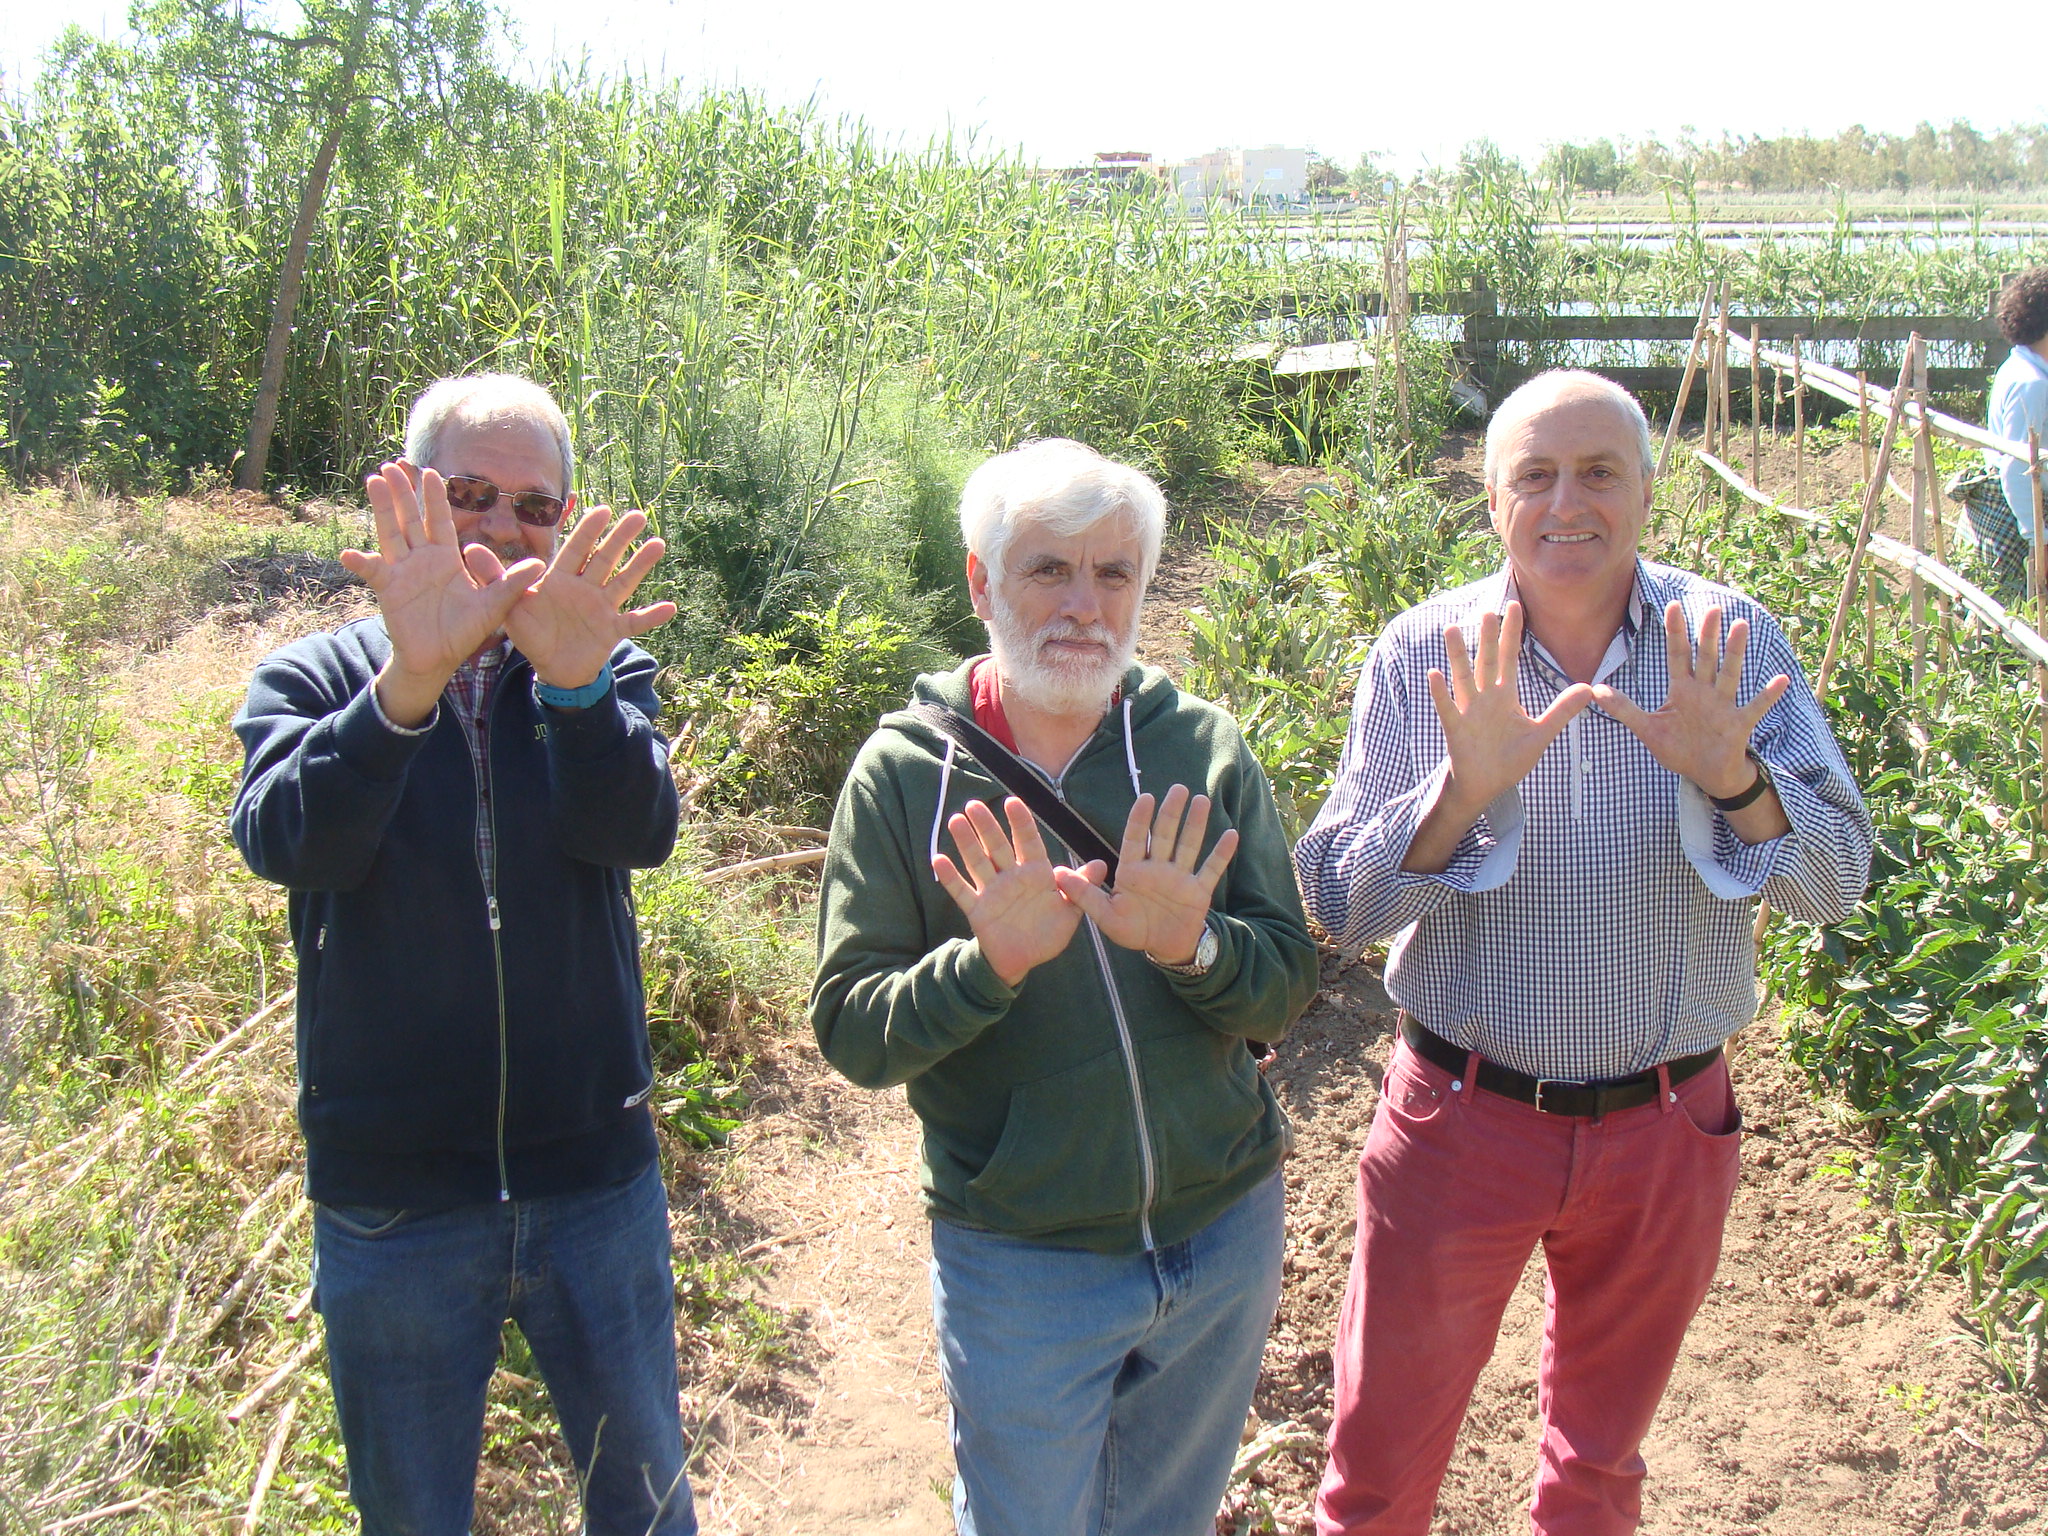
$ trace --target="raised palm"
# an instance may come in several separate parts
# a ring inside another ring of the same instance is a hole
[[[610,509],[599,505],[583,514],[541,575],[504,619],[506,632],[543,683],[562,688],[579,688],[595,680],[619,642],[643,634],[675,616],[675,603],[663,601],[632,610],[624,607],[666,548],[658,537],[631,548],[648,521],[643,513],[629,510],[612,523]]]
[[[365,480],[376,533],[376,553],[343,550],[340,561],[375,592],[392,648],[392,661],[397,670],[437,694],[455,669],[506,623],[507,615],[544,568],[538,559],[521,560],[507,570],[494,554],[478,545],[462,546],[458,540],[442,477],[432,469],[421,471],[417,485],[402,465],[388,462]]]
[[[1646,711],[1607,684],[1594,687],[1597,704],[1634,733],[1662,766],[1715,795],[1736,795],[1756,773],[1746,762],[1750,739],[1758,724],[1790,687],[1789,675],[1776,674],[1743,706],[1738,691],[1749,635],[1748,621],[1739,618],[1727,630],[1725,654],[1721,645],[1722,611],[1717,604],[1703,614],[1696,651],[1680,603],[1671,602],[1665,612],[1669,689],[1664,703],[1656,711]]]
[[[1212,802],[1204,795],[1189,796],[1186,786],[1175,784],[1157,804],[1150,794],[1140,795],[1132,806],[1122,840],[1114,890],[1105,891],[1082,871],[1060,870],[1055,877],[1062,893],[1113,942],[1173,964],[1192,958],[1206,920],[1215,888],[1234,853],[1240,837],[1234,828],[1223,831],[1206,859],[1198,864]]]
[[[1081,871],[1054,869],[1031,811],[1021,799],[1010,797],[1003,804],[1010,828],[1008,837],[985,802],[973,801],[947,822],[961,859],[960,866],[943,853],[933,857],[934,876],[966,916],[987,961],[1007,986],[1018,986],[1031,969],[1063,953],[1078,928],[1081,912],[1063,896],[1055,876],[1102,879],[1103,865],[1096,861]]]
[[[1509,602],[1503,615],[1488,613],[1481,620],[1476,666],[1459,625],[1449,625],[1444,632],[1449,673],[1431,669],[1427,682],[1445,737],[1451,767],[1449,787],[1463,805],[1476,812],[1522,781],[1570,719],[1593,702],[1591,687],[1577,683],[1563,690],[1541,715],[1532,718],[1520,703],[1518,687],[1523,618],[1520,602]]]

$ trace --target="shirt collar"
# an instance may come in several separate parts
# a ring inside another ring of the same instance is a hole
[[[2048,379],[2048,363],[2031,346],[2016,344],[2012,348],[2011,355],[2031,368],[2037,377]]]
[[[1625,661],[1637,637],[1643,630],[1650,605],[1649,575],[1639,555],[1635,564],[1629,600],[1624,609],[1621,626],[1611,641],[1596,673],[1595,682],[1604,681]],[[1508,602],[1520,600],[1511,565],[1504,565],[1491,581],[1498,584],[1492,591],[1490,605],[1495,612],[1504,614]],[[1524,629],[1524,642],[1546,665],[1562,677],[1564,671],[1533,634]]]
[[[1639,555],[1636,561],[1629,602],[1624,608],[1622,632],[1632,641],[1641,628],[1650,603],[1649,576]],[[1488,587],[1481,592],[1482,605],[1491,607],[1494,612],[1503,614],[1508,602],[1520,600],[1511,566],[1504,565],[1488,582]]]

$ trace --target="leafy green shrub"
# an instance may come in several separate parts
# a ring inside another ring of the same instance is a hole
[[[1395,479],[1370,490],[1348,475],[1338,486],[1310,491],[1300,515],[1277,520],[1262,531],[1227,523],[1215,529],[1210,551],[1225,572],[1210,584],[1208,602],[1190,611],[1192,658],[1184,680],[1191,690],[1232,710],[1270,778],[1290,835],[1304,831],[1328,790],[1348,727],[1349,702],[1369,643],[1388,620],[1441,587],[1469,579],[1499,564],[1498,542],[1474,526],[1467,513],[1441,504],[1433,482]]]
[[[2048,1072],[2048,914],[2034,771],[2015,761],[2014,745],[2026,743],[2032,680],[2001,646],[1965,643],[1940,692],[1910,688],[1910,645],[1892,644],[1869,670],[1852,661],[1834,721],[1862,772],[1877,834],[1871,891],[1848,921],[1820,931],[1780,925],[1765,948],[1766,975],[1787,1002],[1787,1040],[1795,1059],[1868,1115],[1878,1128],[1877,1170],[1900,1208],[1927,1218],[1925,1260],[1964,1272],[1985,1342],[2016,1383],[2044,1387],[2041,1354],[2048,1301]],[[1925,748],[1904,727],[1907,720],[1922,722]]]
[[[790,628],[771,636],[734,635],[738,664],[726,675],[676,683],[672,707],[684,722],[674,735],[679,768],[696,806],[773,814],[797,821],[826,817],[855,754],[882,714],[903,704],[915,675],[948,664],[949,653],[878,615],[853,613],[840,601],[821,611],[799,613]]]

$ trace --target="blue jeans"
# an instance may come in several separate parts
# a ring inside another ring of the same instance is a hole
[[[325,1324],[330,1376],[347,1456],[349,1488],[366,1536],[460,1536],[469,1531],[489,1380],[499,1357],[502,1323],[517,1322],[545,1380],[584,1487],[585,1530],[595,1536],[693,1536],[697,1528],[687,1481],[680,1423],[667,1200],[657,1164],[617,1185],[573,1195],[421,1213],[351,1206],[315,1206],[316,1299]]]
[[[1245,1423],[1281,1284],[1284,1190],[1277,1172],[1204,1229],[1182,1242],[1147,1253],[1117,1256],[1056,1247],[934,1221],[931,1288],[942,1375],[951,1404],[955,1523],[964,1536],[1210,1536]]]

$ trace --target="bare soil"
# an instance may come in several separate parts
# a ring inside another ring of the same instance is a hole
[[[1849,1110],[1815,1093],[1779,1052],[1774,1026],[1762,1021],[1737,1041],[1734,1074],[1748,1124],[1743,1171],[1714,1288],[1696,1321],[1648,1444],[1645,1531],[1707,1536],[1855,1536],[1982,1531],[2048,1532],[2048,1412],[2003,1389],[1972,1342],[1959,1281],[1921,1273],[1887,1210],[1871,1203],[1848,1172],[1869,1149]],[[805,1039],[768,1045],[756,1066],[757,1108],[678,1223],[684,1255],[704,1263],[739,1252],[745,1291],[775,1341],[716,1391],[701,1381],[692,1396],[706,1427],[694,1473],[707,1533],[948,1532],[951,1464],[928,1322],[928,1232],[916,1198],[916,1127],[899,1091],[872,1095],[837,1079]],[[1282,1045],[1270,1075],[1300,1137],[1290,1165],[1286,1280],[1247,1437],[1266,1431],[1292,1443],[1233,1486],[1219,1531],[1306,1533],[1330,1402],[1330,1341],[1350,1259],[1356,1160],[1375,1106],[1393,1019],[1374,961],[1329,955],[1319,999]],[[1438,1505],[1437,1532],[1477,1536],[1526,1530],[1541,1322],[1541,1264],[1532,1261],[1477,1390]],[[1192,533],[1171,538],[1147,613],[1143,652],[1172,670],[1186,655],[1183,611],[1213,573]],[[1224,515],[1270,516],[1314,477],[1293,474],[1225,509]],[[1454,496],[1477,484],[1477,443],[1454,439],[1439,466]]]
[[[1748,1122],[1744,1168],[1714,1289],[1696,1321],[1649,1443],[1645,1531],[1710,1536],[1824,1536],[2048,1530],[2048,1418],[2040,1405],[1997,1388],[1970,1338],[1958,1281],[1922,1275],[1897,1244],[1897,1223],[1869,1203],[1846,1172],[1866,1146],[1837,1106],[1814,1098],[1761,1024],[1736,1056],[1735,1079]],[[768,1095],[736,1145],[693,1243],[730,1252],[782,1239],[751,1261],[750,1296],[782,1329],[782,1344],[713,1415],[695,1473],[704,1528],[712,1534],[950,1532],[944,1400],[929,1342],[927,1228],[916,1197],[916,1125],[899,1092],[871,1094],[838,1080],[805,1043],[791,1043],[763,1064]],[[1330,1402],[1330,1342],[1352,1247],[1355,1168],[1389,1050],[1392,1013],[1374,965],[1326,956],[1324,993],[1282,1046],[1270,1075],[1300,1137],[1288,1169],[1289,1227],[1285,1285],[1248,1434],[1282,1425],[1307,1431],[1309,1445],[1271,1457],[1232,1492],[1224,1531],[1306,1533]],[[1532,1261],[1477,1390],[1440,1499],[1436,1531],[1476,1536],[1522,1531],[1535,1442],[1535,1369],[1541,1330],[1541,1264]]]

